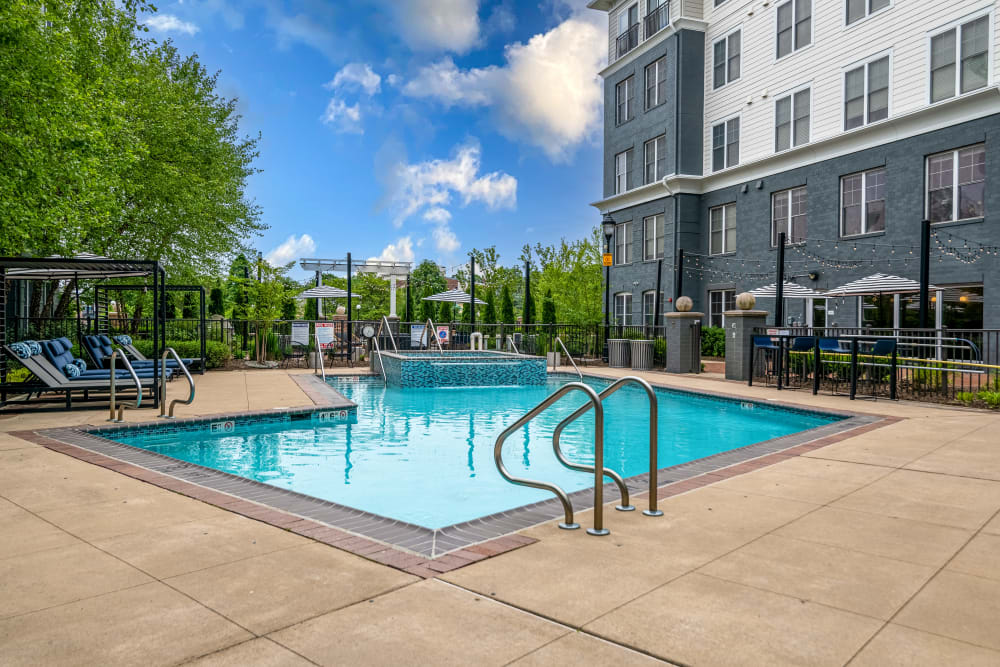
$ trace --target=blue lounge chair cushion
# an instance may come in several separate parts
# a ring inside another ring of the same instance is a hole
[[[81,369],[74,363],[70,362],[62,368],[64,374],[70,379],[82,376],[81,375]]]
[[[775,345],[771,338],[767,336],[753,336],[753,343],[756,348],[771,349],[777,349],[777,345]]]
[[[32,355],[28,346],[25,342],[15,342],[10,345],[10,349],[21,359],[29,359]]]
[[[87,364],[83,359],[79,358],[75,358],[72,363],[78,367],[80,371],[87,371]]]

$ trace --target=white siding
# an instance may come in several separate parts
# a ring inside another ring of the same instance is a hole
[[[812,45],[775,61],[776,1],[765,7],[760,1],[731,0],[712,10],[712,0],[704,0],[710,26],[706,34],[704,174],[711,173],[711,123],[741,113],[741,164],[774,155],[774,100],[784,92],[807,83],[812,85],[812,110],[810,143],[843,133],[843,71],[846,66],[891,48],[890,118],[927,107],[929,92],[929,33],[956,20],[993,8],[991,85],[996,85],[1000,58],[998,44],[1000,11],[996,0],[955,0],[945,3],[926,0],[894,0],[893,6],[853,25],[845,26],[845,0],[813,0]],[[737,26],[742,26],[741,79],[716,90],[712,88],[712,43]]]

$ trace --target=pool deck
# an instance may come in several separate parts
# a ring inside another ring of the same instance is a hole
[[[860,401],[723,382],[718,377],[670,376],[659,372],[644,374],[654,384],[895,418],[893,423],[828,444],[818,442],[768,465],[709,478],[663,494],[661,519],[605,509],[609,538],[558,530],[552,522],[524,530],[526,546],[426,579],[69,456],[10,433],[104,422],[106,409],[0,417],[0,664],[292,665],[321,664],[643,664],[663,660],[685,665],[998,665],[1000,656],[1000,414],[904,402]],[[197,378],[198,400],[178,414],[192,416],[314,405],[293,376],[306,371],[213,372]],[[130,421],[149,420],[152,411],[126,413]],[[627,373],[606,369],[587,370],[611,377]],[[580,524],[591,525],[590,511],[578,513]]]

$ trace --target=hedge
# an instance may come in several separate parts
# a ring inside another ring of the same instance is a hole
[[[232,354],[228,346],[218,341],[206,341],[206,368],[218,368],[224,366],[226,362],[232,358]],[[167,340],[166,345],[175,349],[181,358],[200,359],[200,341],[185,341]],[[139,352],[148,358],[152,357],[153,345],[151,340],[134,340],[133,344]]]
[[[725,357],[725,330],[721,327],[709,327],[702,328],[701,347],[702,356],[711,357]]]

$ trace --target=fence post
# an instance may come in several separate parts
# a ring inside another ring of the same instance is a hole
[[[891,361],[890,392],[890,400],[897,400],[897,366],[898,362],[897,353],[897,346],[895,343],[892,348]]]
[[[819,337],[814,334],[814,357],[813,380],[813,384],[812,391],[813,395],[817,395],[820,387],[820,383],[822,366],[822,361],[819,343]]]
[[[851,347],[850,376],[850,400],[855,400],[857,389],[857,383],[858,379],[857,374],[858,369],[857,365],[858,361],[858,346],[860,341],[857,337],[853,337]]]

